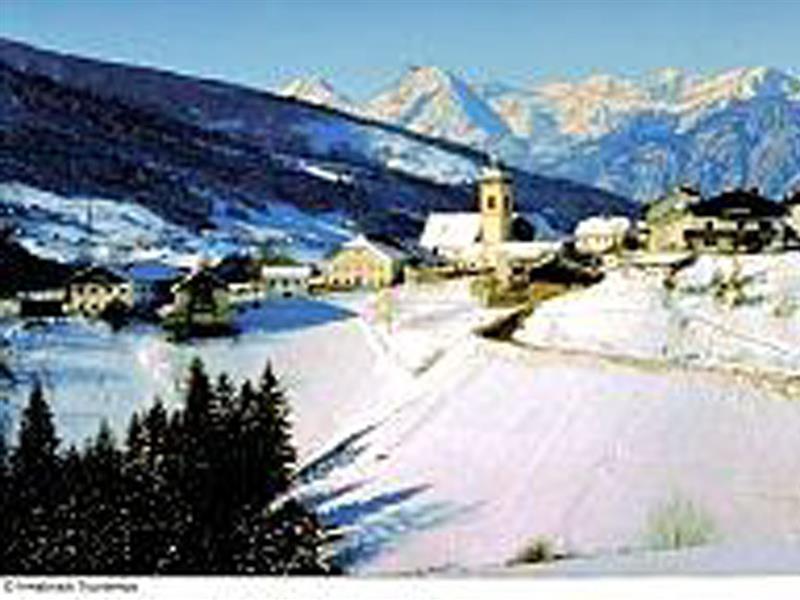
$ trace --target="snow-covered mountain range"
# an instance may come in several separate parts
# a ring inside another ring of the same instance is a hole
[[[475,209],[474,177],[489,158],[477,148],[444,138],[442,129],[421,132],[357,114],[353,104],[321,80],[294,83],[282,95],[156,70],[75,57],[0,39],[0,185],[9,184],[0,195],[0,208],[9,207],[1,217],[42,232],[41,221],[64,213],[51,206],[46,214],[32,206],[41,198],[87,199],[118,202],[132,207],[129,221],[139,219],[138,206],[164,221],[164,232],[172,224],[188,229],[190,235],[214,229],[221,231],[217,239],[238,241],[252,231],[254,243],[282,229],[288,242],[300,244],[300,251],[326,252],[348,232],[360,231],[416,238],[429,211]],[[604,212],[634,213],[637,207],[624,197],[562,178],[540,176],[518,169],[514,172],[519,209],[542,217],[554,230],[570,230],[581,217]],[[487,137],[503,125],[486,106],[466,113],[471,119],[486,116]],[[467,87],[460,90],[460,101],[474,97]],[[439,112],[419,117],[435,123]],[[310,227],[306,218],[319,220],[319,227]],[[285,220],[292,209],[302,213]],[[444,110],[450,110],[447,97],[443,99]]]
[[[779,197],[800,184],[800,78],[793,73],[770,68],[740,68],[706,76],[668,67],[634,79],[597,74],[582,80],[548,81],[522,88],[499,83],[474,83],[434,67],[413,67],[375,98],[349,109],[338,103],[337,107],[438,138],[461,142],[497,155],[525,170],[566,177],[640,200],[653,199],[677,184],[695,185],[710,195],[732,186],[760,187],[768,196]],[[340,96],[329,87],[329,96]]]

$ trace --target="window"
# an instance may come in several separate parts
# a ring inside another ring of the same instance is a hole
[[[508,195],[504,196],[504,208],[506,212],[510,211],[511,201],[510,202],[510,197],[511,196]]]
[[[496,200],[495,202],[495,197],[490,195],[491,196],[487,196],[487,209],[490,210],[494,210],[495,208]]]

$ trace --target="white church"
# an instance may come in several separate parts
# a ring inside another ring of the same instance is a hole
[[[533,241],[537,238],[536,224],[533,219],[525,215],[514,212],[513,182],[509,174],[497,166],[493,165],[482,169],[477,184],[479,212],[447,212],[431,213],[428,217],[419,244],[428,251],[460,269],[473,271],[498,268],[519,262],[530,263],[549,257],[559,249],[559,242]]]

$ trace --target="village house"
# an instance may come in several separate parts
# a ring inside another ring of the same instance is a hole
[[[266,290],[267,297],[289,297],[306,296],[309,292],[312,275],[312,268],[307,265],[266,265],[261,268],[261,279]]]
[[[5,316],[40,317],[52,317],[63,316],[67,294],[67,282],[73,273],[72,268],[67,265],[35,256],[14,240],[10,229],[0,226],[0,293],[0,314]]]
[[[400,249],[378,241],[370,239],[363,235],[359,236],[341,246],[329,260],[326,266],[326,284],[332,289],[347,289],[365,287],[378,288],[391,285],[400,279],[403,267],[408,258],[407,254]]]
[[[91,266],[80,271],[70,279],[67,289],[67,312],[92,317],[98,317],[110,306],[116,303],[128,309],[133,307],[134,301],[133,285],[128,279],[109,269],[101,266]]]
[[[173,331],[177,337],[182,338],[193,335],[228,331],[230,327],[230,301],[226,283],[208,268],[203,268],[187,276],[172,286],[173,304],[163,308],[160,312],[165,318],[165,326]]]
[[[15,297],[0,297],[0,319],[7,318],[11,318],[19,316],[21,311],[21,304],[19,299]]]
[[[618,252],[624,249],[626,242],[635,233],[630,218],[619,216],[605,217],[601,216],[594,216],[579,222],[574,232],[575,248],[579,253],[590,255],[600,255]]]
[[[755,191],[736,190],[726,192],[704,201],[694,201],[665,211],[661,217],[649,219],[650,237],[647,247],[653,252],[690,250],[696,252],[757,252],[782,249],[788,236],[788,211],[786,205],[763,198]]]
[[[19,314],[23,317],[54,317],[63,316],[65,312],[67,296],[67,291],[66,286],[60,287],[57,282],[53,282],[44,287],[25,287],[19,290],[17,294],[17,299],[19,302]]]
[[[257,301],[264,298],[266,293],[258,262],[249,256],[241,255],[232,255],[225,258],[211,269],[212,273],[224,283],[227,289],[229,301],[233,304],[238,304]]]
[[[482,170],[477,182],[478,212],[455,212],[431,213],[428,217],[420,241],[420,246],[436,257],[440,257],[459,270],[472,272],[497,268],[502,261],[523,261],[536,258],[538,251],[543,249],[542,243],[534,244],[536,229],[532,221],[524,215],[514,212],[513,182],[509,174],[494,164]]]
[[[153,260],[131,263],[125,270],[126,275],[133,284],[134,296],[134,307],[146,310],[151,310],[172,302],[172,286],[183,277],[184,272],[180,268]]]
[[[682,252],[688,249],[684,235],[684,231],[687,225],[688,208],[701,201],[700,193],[692,188],[682,186],[675,189],[664,197],[651,203],[645,211],[645,220],[647,234],[643,244],[649,252],[656,253]]]

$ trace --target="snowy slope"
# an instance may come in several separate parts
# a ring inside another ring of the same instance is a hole
[[[328,521],[343,528],[342,557],[358,572],[492,571],[505,564],[536,537],[545,537],[557,550],[580,556],[648,550],[660,546],[655,520],[677,501],[702,515],[704,542],[759,545],[797,542],[798,508],[791,491],[800,471],[800,408],[754,380],[695,370],[648,368],[587,356],[565,355],[551,350],[533,351],[477,340],[466,333],[477,316],[454,294],[445,294],[438,305],[429,291],[397,298],[397,318],[389,325],[364,318],[382,358],[376,367],[383,375],[360,404],[351,397],[328,446],[305,472],[306,494]]]
[[[665,289],[661,276],[644,274],[634,270],[612,272],[602,282],[590,288],[548,301],[536,310],[516,337],[527,344],[659,361],[794,374],[800,372],[800,256],[796,254],[746,256],[737,258],[706,256],[677,275],[675,291]],[[742,298],[734,306],[724,300],[721,283],[729,279],[736,268],[743,283]]]
[[[118,263],[157,258],[170,262],[185,264],[194,262],[199,258],[218,258],[235,251],[248,248],[254,249],[268,242],[299,258],[317,259],[352,236],[340,214],[332,213],[311,215],[285,203],[270,202],[258,210],[242,205],[217,203],[209,221],[217,227],[198,232],[173,224],[138,204],[95,198],[65,197],[19,184],[0,184],[0,215],[4,215],[18,228],[18,239],[32,252],[40,256],[71,262],[91,256],[95,260],[108,263]],[[88,228],[91,213],[91,234]]]

